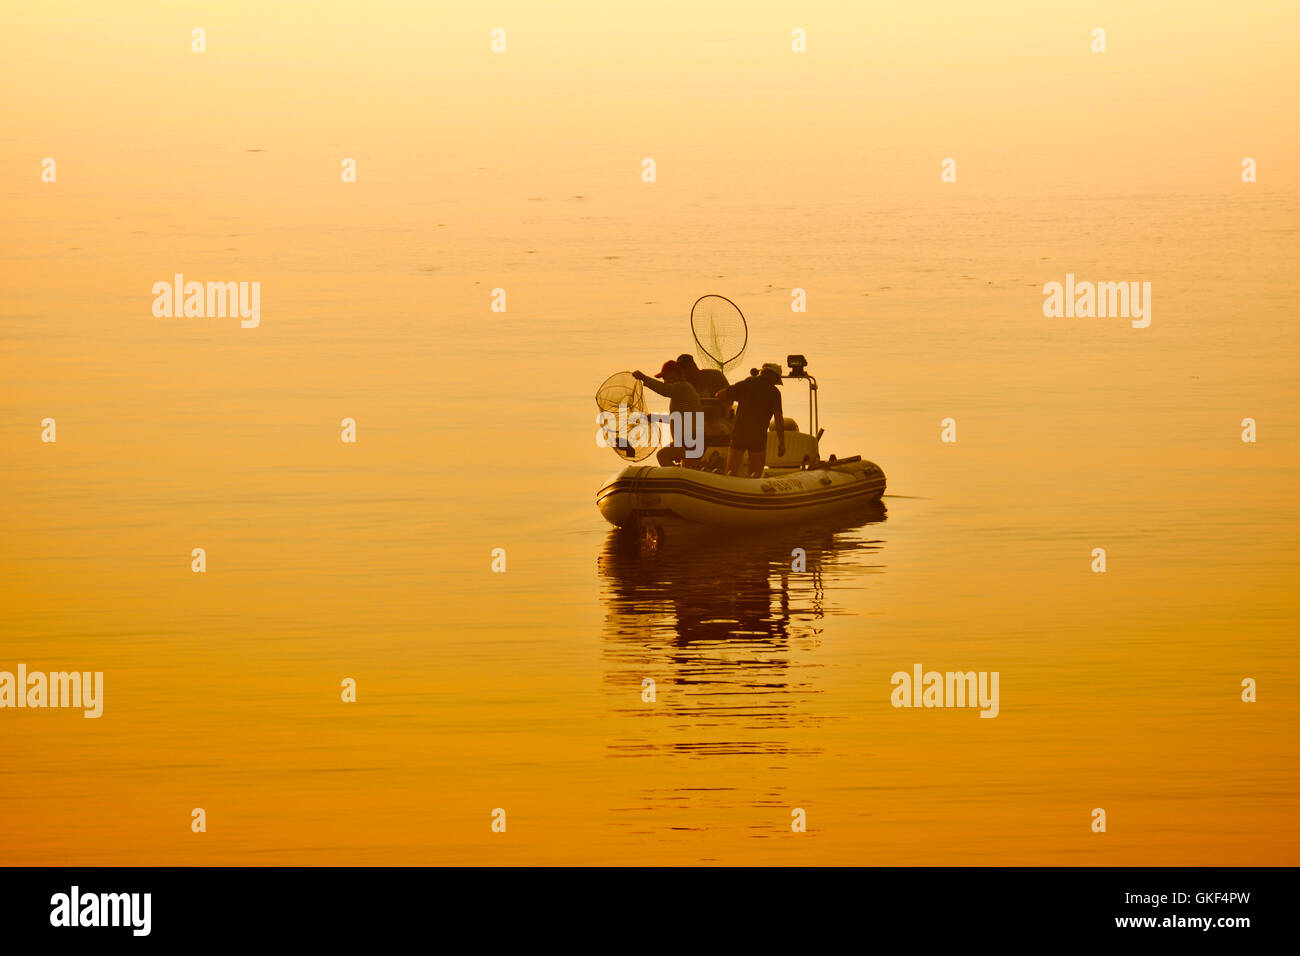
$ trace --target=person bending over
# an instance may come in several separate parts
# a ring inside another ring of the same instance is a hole
[[[652,379],[639,370],[633,372],[633,376],[653,391],[670,399],[669,413],[673,431],[672,445],[658,450],[657,459],[662,466],[680,462],[688,467],[699,468],[702,462],[698,454],[694,459],[687,454],[688,436],[684,433],[687,428],[697,431],[698,451],[703,452],[703,429],[695,427],[702,422],[702,402],[696,389],[686,378],[679,364],[671,359],[664,364],[660,372]],[[663,379],[662,383],[654,379]]]

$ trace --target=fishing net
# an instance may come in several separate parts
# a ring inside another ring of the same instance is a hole
[[[601,412],[609,414],[602,426],[606,442],[620,457],[632,461],[639,461],[650,455],[657,447],[654,440],[657,430],[651,427],[645,403],[642,385],[629,371],[613,373],[596,391],[596,403]]]
[[[691,326],[701,367],[713,367],[725,373],[733,369],[743,356],[747,345],[747,324],[739,308],[727,298],[716,295],[705,295],[696,301],[691,311]]]

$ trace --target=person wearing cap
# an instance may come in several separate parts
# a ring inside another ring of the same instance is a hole
[[[666,466],[679,461],[689,467],[700,467],[703,448],[702,401],[694,386],[687,379],[677,361],[668,360],[652,379],[639,370],[632,372],[633,376],[654,392],[669,398],[669,419],[673,426],[673,445],[660,449],[657,455],[660,465]],[[698,425],[699,453],[693,458],[687,454],[686,437],[683,433],[688,415],[693,425]],[[655,380],[662,379],[662,383]]]
[[[777,388],[781,383],[781,367],[774,363],[765,363],[757,375],[747,378],[719,391],[716,396],[729,404],[735,400],[737,407],[728,456],[727,471],[728,475],[740,475],[742,458],[748,458],[749,474],[753,477],[761,476],[765,463],[768,423],[775,418],[779,456],[785,453],[784,430],[784,418],[780,393]]]

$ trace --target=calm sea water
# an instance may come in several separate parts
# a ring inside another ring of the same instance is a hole
[[[521,194],[505,215],[479,216],[470,202],[349,207],[349,228],[310,232],[212,213],[196,225],[160,209],[90,227],[20,218],[0,330],[5,358],[0,417],[6,510],[0,553],[0,668],[104,670],[105,716],[7,711],[0,734],[0,861],[8,863],[372,863],[381,862],[1296,863],[1297,792],[1297,340],[1294,317],[1297,206],[1293,197],[1150,195],[897,202],[862,193],[807,209],[778,198],[749,207],[701,194],[656,210],[579,189]],[[884,513],[757,536],[704,535],[645,555],[603,524],[593,494],[619,462],[595,444],[594,387],[613,370],[656,367],[689,346],[688,307],[706,291],[733,297],[751,321],[747,366],[802,351],[822,384],[823,451],[874,459],[890,478]],[[263,326],[151,318],[149,286],[178,270],[198,279],[261,279]],[[1041,286],[1069,272],[1092,280],[1153,282],[1153,324],[1043,318]],[[1000,672],[1000,715],[890,707],[891,673],[925,668]],[[338,440],[343,417],[358,421],[357,445]],[[57,444],[38,441],[45,416],[58,420]],[[792,288],[808,290],[808,313],[790,312]],[[508,312],[488,310],[494,287],[508,289]],[[1108,833],[1090,832],[1092,808],[1107,809]],[[1239,440],[1244,417],[1258,420],[1259,442]],[[1239,700],[1246,677],[1259,681],[1259,703]],[[193,807],[207,810],[207,833],[189,831]],[[507,834],[489,831],[493,808],[507,811]],[[807,549],[808,572],[790,570],[792,548]],[[342,679],[357,680],[357,703],[340,702]],[[793,809],[807,811],[808,833],[790,833]],[[207,573],[189,571],[195,547],[207,549]],[[940,442],[942,419],[957,421],[957,443]],[[1093,548],[1107,550],[1107,573],[1091,573]],[[507,572],[491,573],[492,549],[506,549]]]

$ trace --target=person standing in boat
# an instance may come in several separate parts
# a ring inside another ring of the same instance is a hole
[[[712,368],[700,369],[691,354],[683,353],[676,360],[686,380],[694,387],[701,397],[703,405],[706,446],[727,444],[730,438],[731,426],[727,417],[728,407],[716,398],[717,392],[727,388],[730,384],[722,371]]]
[[[700,468],[704,445],[702,401],[694,386],[689,382],[677,361],[667,360],[658,374],[651,379],[638,369],[632,373],[645,387],[670,399],[669,414],[673,432],[673,444],[658,451],[657,456],[660,465],[665,466],[679,462],[689,467]],[[691,448],[697,452],[693,457],[687,453]],[[662,384],[654,379],[663,379]]]
[[[777,388],[781,383],[781,368],[774,363],[765,363],[758,375],[747,378],[717,392],[717,397],[727,403],[736,401],[737,408],[728,455],[727,471],[728,475],[740,475],[741,459],[747,457],[749,472],[752,477],[760,477],[765,465],[768,424],[775,418],[779,456],[785,453],[784,420],[781,396]]]

